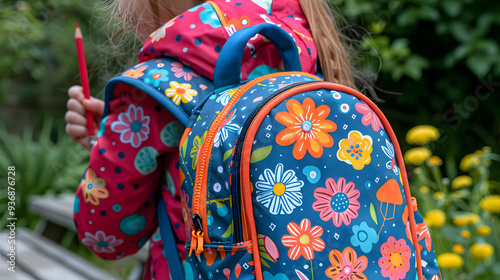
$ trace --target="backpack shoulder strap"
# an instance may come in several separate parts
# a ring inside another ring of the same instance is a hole
[[[213,82],[197,73],[188,66],[184,65],[170,57],[163,57],[141,63],[125,71],[120,75],[110,80],[107,84],[105,90],[105,108],[103,117],[109,114],[109,103],[114,97],[117,87],[121,84],[126,84],[131,86],[146,93],[155,99],[168,110],[185,126],[188,124],[192,110],[205,101],[213,91]]]

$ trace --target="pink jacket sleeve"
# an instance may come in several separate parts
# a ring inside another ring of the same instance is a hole
[[[177,156],[178,147],[175,139],[183,128],[168,111],[154,99],[140,90],[122,84],[117,86],[113,99],[109,105],[109,114],[102,120],[98,140],[91,151],[89,164],[77,189],[74,208],[74,218],[79,237],[95,254],[104,259],[116,259],[136,252],[146,242],[158,225],[156,214],[156,197],[160,194],[158,190],[165,157]]]

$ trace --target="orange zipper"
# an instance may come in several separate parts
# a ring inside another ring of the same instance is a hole
[[[214,9],[218,16],[221,22],[222,26],[227,27],[229,27],[229,21],[227,17],[220,7],[215,3],[212,1],[207,1]]]
[[[205,138],[204,142],[201,146],[199,151],[196,172],[195,181],[193,189],[192,206],[193,216],[201,217],[201,226],[194,231],[193,232],[193,237],[191,241],[190,248],[199,248],[203,246],[203,242],[207,244],[211,243],[209,236],[204,233],[208,232],[208,227],[206,221],[206,203],[208,164],[210,158],[215,136],[227,115],[239,99],[247,90],[260,82],[270,78],[288,75],[301,75],[316,79],[318,78],[311,74],[295,71],[287,71],[281,72],[273,73],[259,77],[241,86],[235,93],[228,103],[216,117],[210,126]],[[198,255],[199,250],[197,250],[196,255]]]

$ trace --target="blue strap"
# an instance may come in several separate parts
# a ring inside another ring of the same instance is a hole
[[[164,248],[164,252],[167,259],[171,277],[171,279],[176,280],[180,280],[184,279],[184,271],[176,245],[177,243],[168,214],[166,210],[166,203],[161,195],[157,205],[158,218],[159,222],[160,233],[162,241]]]
[[[302,71],[300,60],[297,47],[291,36],[284,30],[276,25],[267,23],[257,25],[241,29],[233,34],[224,45],[217,61],[214,73],[214,90],[215,90],[240,83],[241,65],[245,47],[250,38],[257,34],[261,34],[273,43],[283,61],[284,65],[286,71]]]

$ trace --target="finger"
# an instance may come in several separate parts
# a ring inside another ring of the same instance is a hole
[[[77,100],[81,101],[84,97],[83,89],[82,87],[78,85],[74,85],[68,89],[68,95],[70,98],[74,98]]]
[[[83,147],[87,150],[90,150],[90,144],[89,139],[91,138],[87,137],[83,137],[85,138],[81,138],[73,141],[76,143],[77,143]]]
[[[86,137],[88,137],[88,131],[86,127],[84,126],[76,125],[69,123],[66,126],[66,132],[72,139],[72,140],[76,142],[79,138]]]
[[[84,127],[87,125],[87,121],[85,116],[77,113],[73,111],[67,111],[65,115],[65,121],[70,124],[72,124],[79,125]]]
[[[104,111],[105,103],[101,100],[91,97],[91,99],[84,99],[82,102],[83,105],[86,110],[102,117],[102,115]]]
[[[85,113],[85,109],[82,103],[80,103],[77,99],[73,98],[69,98],[67,102],[67,109],[71,111],[73,111],[81,115],[84,115]]]

